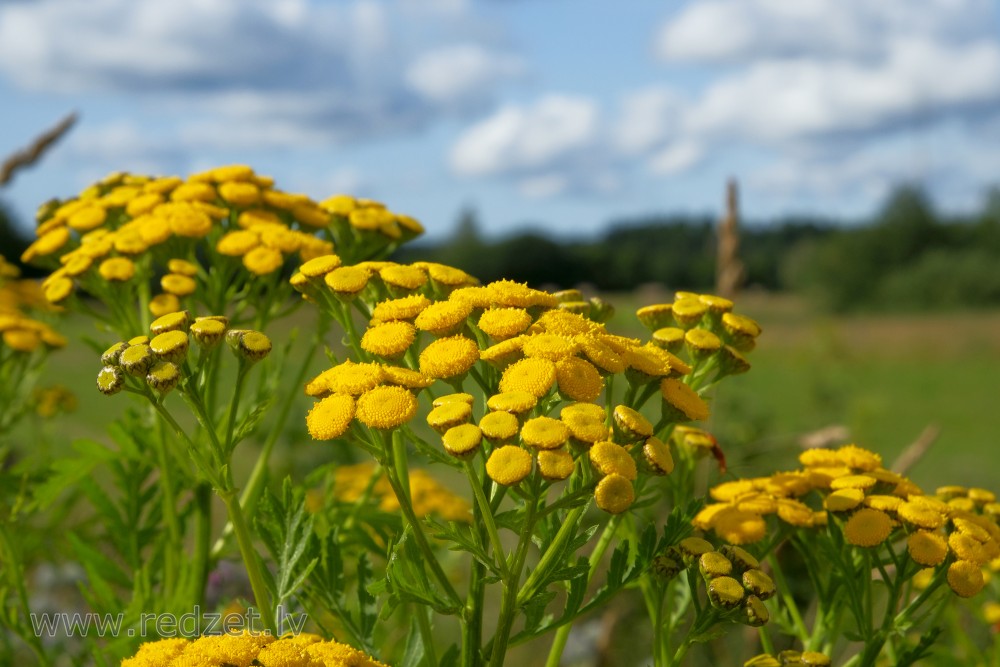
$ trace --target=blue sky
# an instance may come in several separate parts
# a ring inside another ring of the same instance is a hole
[[[373,197],[422,220],[432,235],[447,234],[464,205],[477,207],[486,232],[496,234],[531,225],[561,235],[599,232],[612,219],[669,211],[718,212],[725,178],[739,178],[745,214],[757,220],[796,212],[859,218],[872,212],[893,185],[906,180],[924,184],[942,210],[965,211],[979,207],[987,187],[1000,182],[1000,11],[996,0],[709,0],[683,3],[579,0],[160,0],[0,0],[0,153],[7,155],[74,108],[82,121],[39,167],[22,173],[0,194],[26,221],[37,204],[52,196],[67,196],[112,170],[184,174],[218,164],[244,162],[278,179],[278,187],[321,197],[340,192]]]

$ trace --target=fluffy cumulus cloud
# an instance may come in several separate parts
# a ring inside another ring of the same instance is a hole
[[[450,152],[450,164],[454,172],[463,176],[485,176],[506,178],[515,181],[522,195],[534,198],[548,197],[569,192],[614,191],[619,184],[607,160],[607,128],[596,102],[586,97],[555,94],[546,94],[530,104],[504,106],[486,118],[466,129],[456,141]]]
[[[687,168],[710,155],[724,155],[732,148],[749,147],[778,157],[751,181],[770,194],[803,192],[870,197],[894,180],[916,177],[898,146],[901,135],[921,136],[959,125],[958,140],[986,121],[1000,117],[1000,41],[997,34],[997,6],[989,0],[927,0],[917,12],[909,0],[797,0],[710,0],[689,4],[662,25],[655,36],[655,53],[671,68],[698,67],[708,73],[705,86],[684,95],[680,112],[649,114],[641,136],[650,137],[647,167],[665,175]],[[961,167],[967,171],[968,181],[984,184],[995,176],[973,170],[990,168],[978,160]],[[668,95],[646,93],[647,107]]]
[[[179,134],[210,145],[275,146],[298,147],[382,135],[419,127],[442,115],[465,112],[489,99],[498,87],[522,72],[522,62],[491,42],[488,31],[479,30],[461,0],[416,3],[412,0],[356,0],[340,3],[300,0],[218,0],[172,0],[168,2],[43,0],[0,5],[0,73],[23,90],[71,94],[138,95],[151,107],[183,110],[192,123]]]

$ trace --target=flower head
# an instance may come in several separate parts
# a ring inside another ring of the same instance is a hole
[[[339,437],[345,433],[354,417],[355,413],[355,400],[348,394],[332,394],[322,399],[313,406],[306,418],[307,429],[312,438],[316,440],[331,440]]]
[[[515,445],[506,445],[493,450],[486,464],[486,471],[490,478],[500,484],[507,486],[516,485],[526,477],[531,472],[532,462],[532,457],[527,451]]]
[[[844,536],[847,542],[856,546],[869,547],[877,546],[886,540],[892,530],[892,522],[888,515],[881,511],[868,508],[862,508],[855,512],[844,525]]]
[[[512,364],[504,370],[499,387],[501,392],[526,392],[538,398],[542,397],[551,389],[556,379],[556,364],[547,358],[526,358]]]
[[[419,357],[420,372],[432,377],[444,379],[460,376],[467,372],[479,358],[479,348],[473,340],[460,335],[437,339],[426,347]]]
[[[369,427],[384,430],[393,429],[409,421],[415,416],[417,409],[417,399],[408,389],[397,386],[383,386],[373,388],[367,391],[358,398],[356,415],[357,419]]]
[[[635,500],[635,495],[632,483],[627,477],[617,473],[611,473],[600,480],[595,489],[595,500],[598,507],[604,511],[613,514],[620,514],[629,508]]]

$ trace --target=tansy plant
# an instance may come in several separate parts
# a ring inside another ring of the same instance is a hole
[[[119,613],[130,633],[57,648],[64,661],[128,667],[317,667],[321,665],[513,665],[512,648],[532,642],[541,665],[560,666],[576,621],[601,612],[616,595],[641,608],[649,627],[623,632],[655,666],[689,664],[729,632],[745,665],[875,665],[880,657],[905,666],[927,655],[956,607],[949,602],[995,586],[983,576],[1000,555],[997,502],[986,490],[944,486],[931,496],[883,466],[878,455],[855,446],[804,452],[799,469],[758,478],[732,478],[721,446],[704,427],[718,382],[746,371],[761,328],[725,298],[687,292],[635,313],[646,333],[623,335],[609,328],[612,306],[574,290],[551,293],[506,280],[487,284],[450,265],[388,261],[392,250],[421,233],[420,224],[373,201],[338,195],[319,202],[280,190],[246,166],[227,166],[182,179],[115,174],[68,200],[47,203],[39,210],[37,237],[22,259],[53,269],[40,288],[46,301],[95,318],[97,387],[104,395],[129,395],[135,404],[109,427],[110,443],[80,439],[38,479],[25,480],[17,502],[37,514],[71,506],[73,516],[60,516],[73,557],[86,570],[85,601],[94,612]],[[43,664],[54,664],[53,651],[30,632],[25,552],[9,538],[14,525],[8,512],[3,521],[4,621]],[[157,639],[141,624],[144,612],[187,614],[201,621],[218,610],[247,612],[236,633]],[[2,312],[4,373],[63,340],[16,309]],[[221,594],[212,585],[238,553],[247,585]],[[1000,607],[985,606],[974,615],[983,629],[1000,619]],[[288,333],[287,318],[306,301],[313,310],[294,316],[309,334]],[[987,660],[980,643],[967,639],[963,655]],[[20,521],[26,535],[41,525]],[[278,485],[277,469],[293,473]]]

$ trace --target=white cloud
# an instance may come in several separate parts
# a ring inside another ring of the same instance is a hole
[[[530,107],[508,105],[465,131],[452,148],[450,162],[455,171],[463,175],[494,175],[545,169],[571,159],[594,145],[600,129],[597,105],[587,98],[547,94]]]
[[[648,163],[649,169],[655,173],[669,175],[684,172],[700,161],[704,156],[704,149],[699,143],[683,140],[666,146],[649,157]]]
[[[257,145],[274,145],[279,141],[298,141],[290,148],[357,139],[420,128],[443,116],[461,114],[490,101],[497,89],[523,70],[525,63],[493,46],[500,29],[492,37],[477,29],[463,2],[443,0],[432,6],[414,6],[413,0],[353,0],[336,4],[317,0],[172,0],[168,2],[136,2],[129,0],[39,0],[35,2],[0,5],[0,73],[22,89],[69,94],[97,93],[140,98],[152,109],[183,109],[183,122],[197,125],[184,131],[220,145],[234,145],[248,140]]]
[[[626,155],[640,155],[654,148],[674,136],[680,131],[685,100],[677,91],[661,86],[657,86],[636,91],[625,96],[620,105],[620,114],[612,130],[614,143],[617,150]]]
[[[739,64],[759,59],[813,57],[870,60],[885,55],[886,44],[896,37],[928,37],[954,44],[962,43],[972,37],[989,37],[995,33],[996,7],[990,0],[923,0],[917,8],[911,0],[763,0],[704,0],[690,4],[662,26],[656,37],[655,50],[662,59],[673,62]]]
[[[453,104],[464,100],[480,98],[489,92],[499,82],[517,77],[525,71],[525,63],[520,59],[510,55],[493,53],[477,44],[460,44],[431,50],[421,55],[407,68],[406,79],[410,86],[425,98],[446,104]]]

